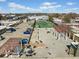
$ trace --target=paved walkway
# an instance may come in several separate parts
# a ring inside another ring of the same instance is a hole
[[[39,28],[41,29],[37,28],[39,29],[35,28],[35,32],[34,30],[33,35],[31,41],[33,42],[38,41],[39,43],[40,40],[44,42],[42,43],[46,46],[42,48],[35,48],[36,53],[37,52],[36,56],[33,57],[43,58],[45,57],[49,58],[58,57],[71,57],[65,52],[66,46],[66,44],[70,42],[68,40],[70,39],[66,40],[62,38],[65,38],[63,37],[60,39],[57,40],[56,36],[54,36],[53,32],[57,32],[52,28],[46,28],[48,29],[44,28]],[[50,33],[47,33],[47,31],[50,31]],[[49,48],[44,48],[47,47]]]

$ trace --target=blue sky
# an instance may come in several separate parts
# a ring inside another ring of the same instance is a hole
[[[44,13],[69,13],[70,12],[79,13],[79,0],[0,0],[0,13],[39,13],[37,12]]]

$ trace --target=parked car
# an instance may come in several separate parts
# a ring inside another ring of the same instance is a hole
[[[14,32],[17,30],[14,28],[8,28],[7,31]]]

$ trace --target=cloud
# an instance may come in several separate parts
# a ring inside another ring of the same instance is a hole
[[[57,3],[55,2],[51,2],[53,3],[47,2],[45,2],[41,5],[46,6],[52,6],[52,5]]]
[[[79,9],[79,8],[69,8],[64,10],[67,12],[77,12]]]
[[[29,11],[32,13],[39,13],[44,12],[40,9],[30,9]]]
[[[0,2],[5,2],[7,0],[0,0]]]
[[[40,9],[44,9],[55,8],[61,7],[61,5],[60,5],[55,2],[45,2],[41,4]]]
[[[68,2],[67,5],[73,5],[77,3],[72,2]]]
[[[17,4],[13,2],[12,2],[7,5],[10,7],[10,11],[13,12],[17,10],[22,10],[23,12],[23,10],[27,12],[27,11],[30,12],[41,12],[41,10],[40,9],[36,9],[26,6],[19,4]]]
[[[5,11],[4,11],[1,9],[0,8],[0,13],[5,13]]]
[[[18,4],[17,4],[13,2],[11,2],[10,4],[9,2],[9,6],[10,8],[19,9],[25,9],[28,8],[22,5]]]
[[[68,8],[70,9],[65,9],[66,11],[70,11],[79,10],[79,8]]]

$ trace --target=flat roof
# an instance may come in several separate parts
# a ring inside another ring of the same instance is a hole
[[[70,26],[64,25],[58,25],[54,28],[59,32],[64,32],[68,31],[69,27]]]

